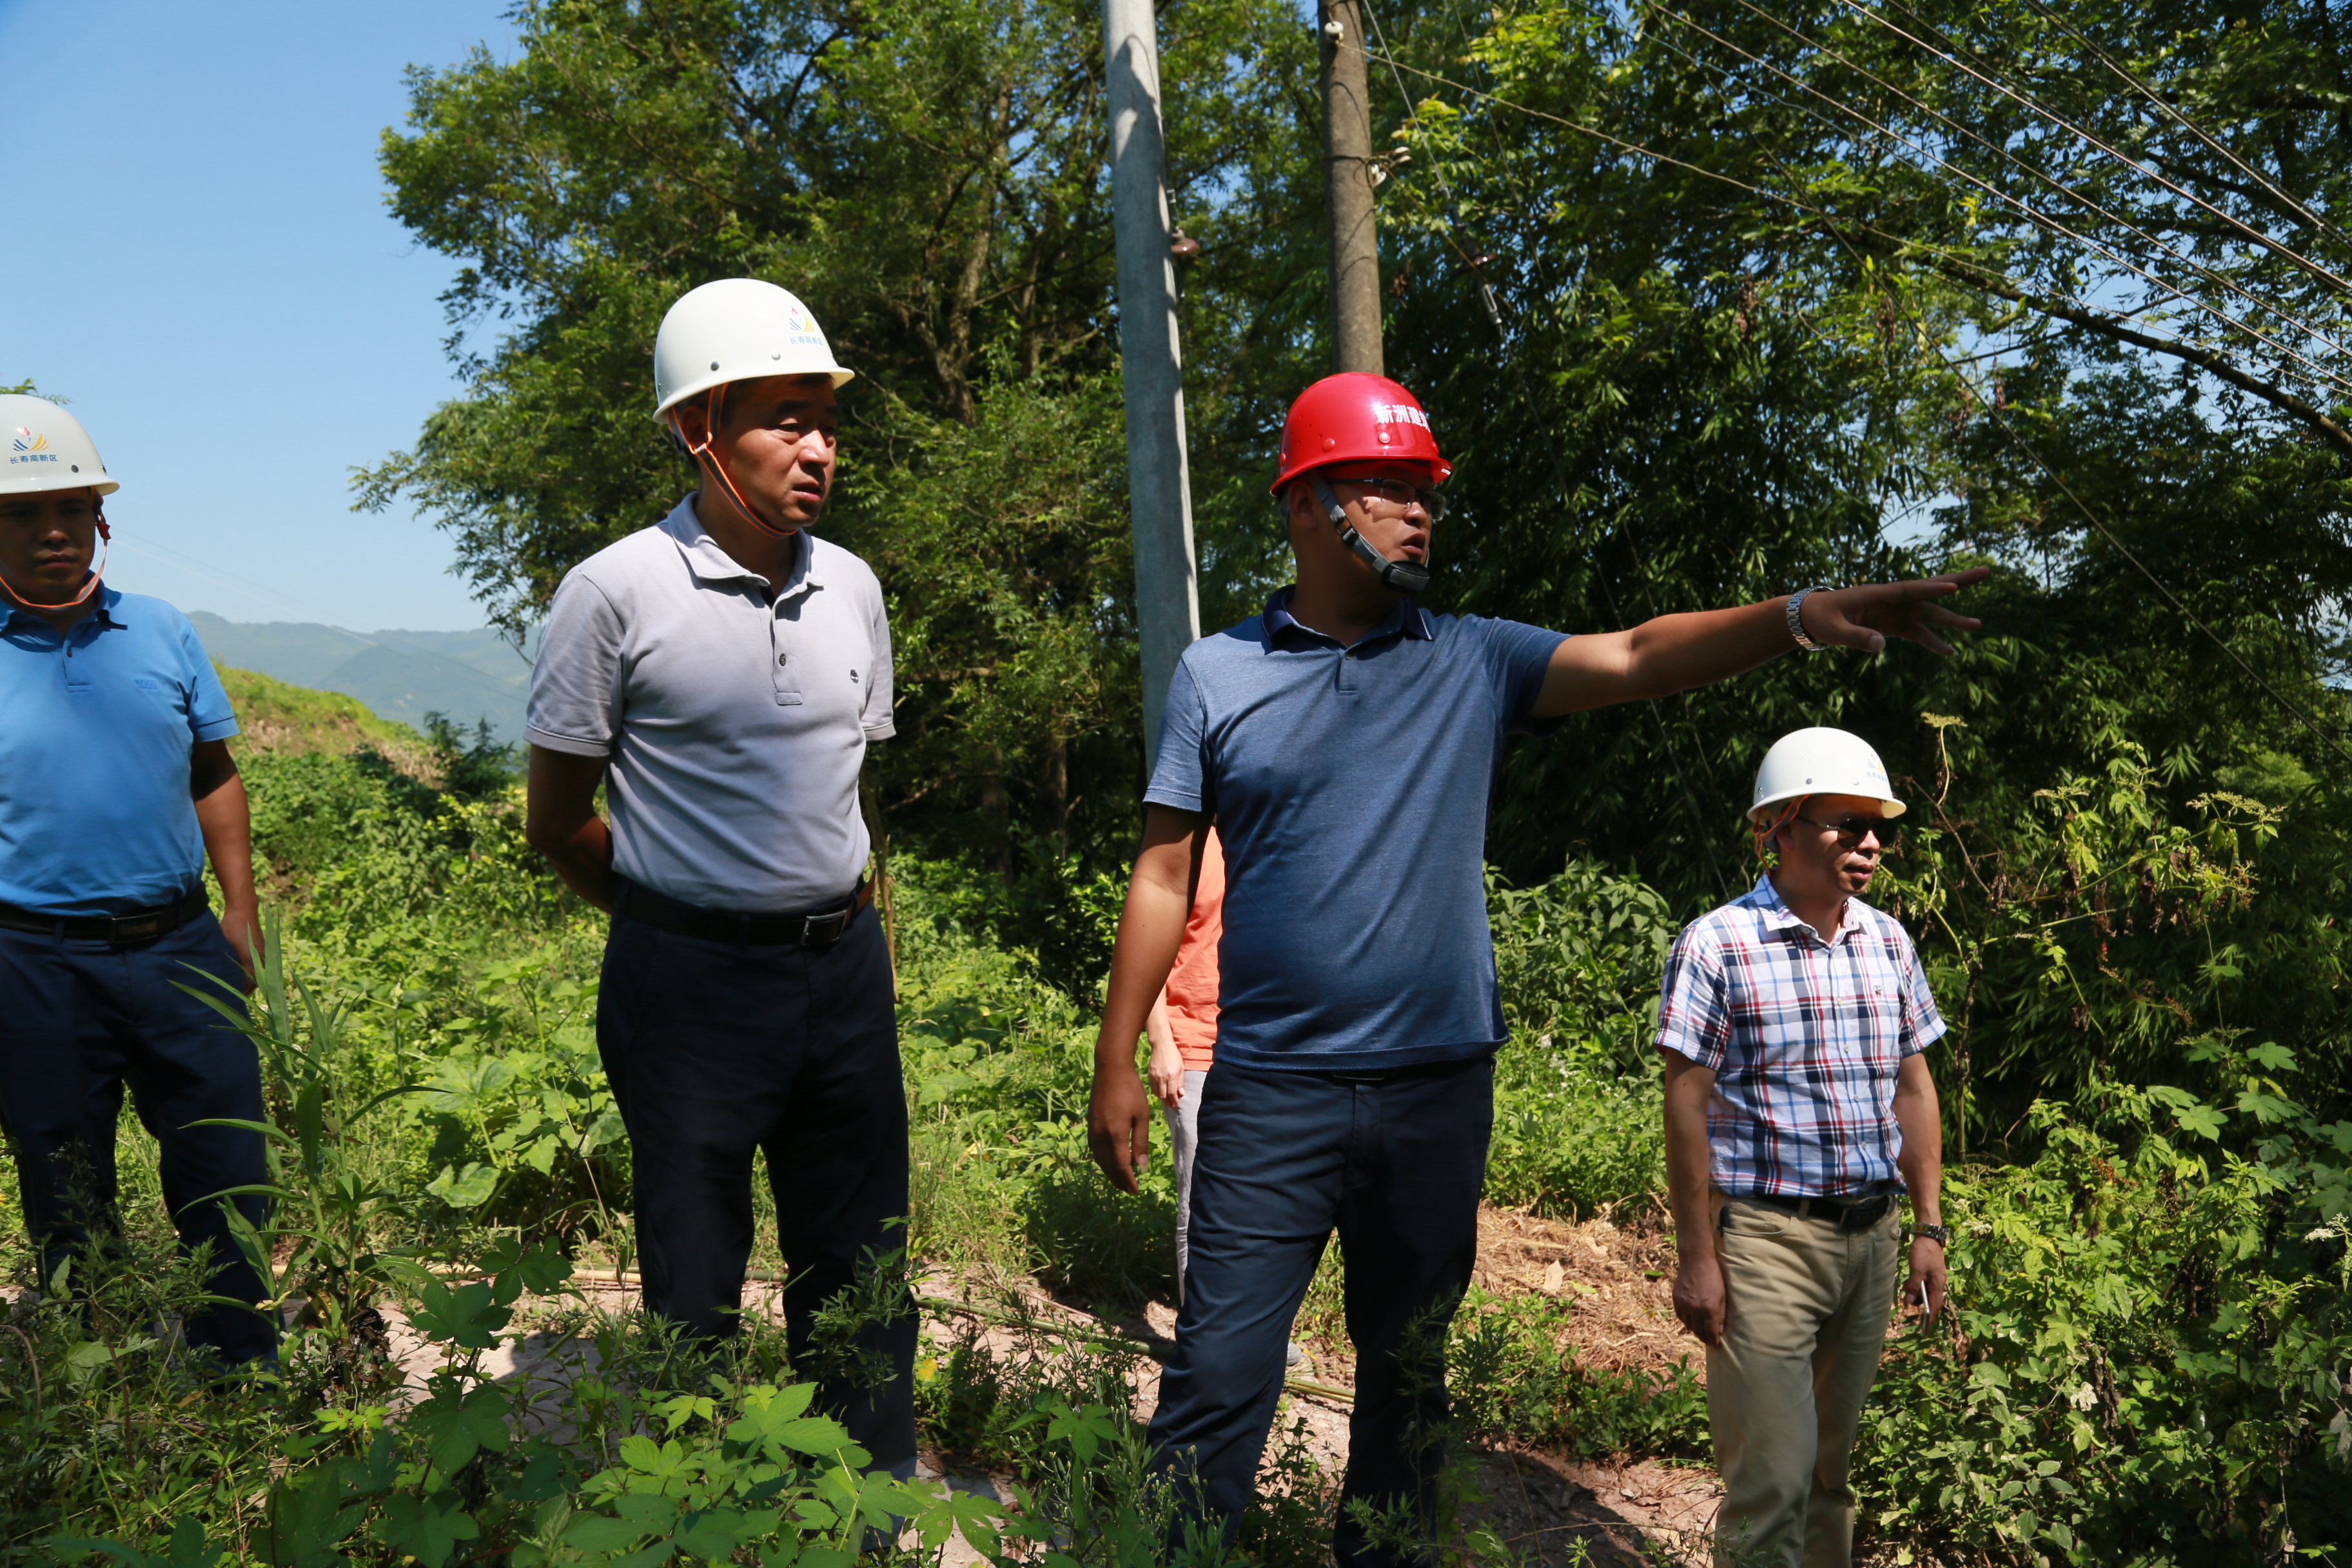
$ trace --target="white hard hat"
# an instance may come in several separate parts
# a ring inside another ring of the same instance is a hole
[[[1881,814],[1889,819],[1903,815],[1906,805],[1892,797],[1887,773],[1874,750],[1858,736],[1834,728],[1816,727],[1796,731],[1781,738],[1769,751],[1759,768],[1749,818],[1760,823],[1768,806],[1812,795],[1845,795],[1876,798]]]
[[[100,497],[114,492],[120,486],[108,474],[96,447],[79,422],[58,405],[36,396],[12,393],[0,396],[0,493],[26,493],[91,487]]]
[[[656,418],[663,417],[677,403],[725,383],[769,376],[826,374],[836,388],[852,379],[854,373],[838,365],[814,317],[794,295],[772,283],[752,279],[728,279],[707,283],[686,293],[670,307],[659,329],[655,348]]]

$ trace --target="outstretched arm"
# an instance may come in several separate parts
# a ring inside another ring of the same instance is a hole
[[[1129,1193],[1137,1191],[1135,1173],[1148,1159],[1150,1114],[1136,1069],[1135,1045],[1155,1000],[1161,994],[1189,916],[1204,843],[1205,815],[1154,804],[1149,807],[1142,843],[1130,882],[1112,961],[1105,1014],[1097,1043],[1089,1119],[1089,1145],[1094,1157],[1114,1186]]]
[[[1786,620],[1786,595],[1738,608],[1661,616],[1626,631],[1573,637],[1555,650],[1533,713],[1549,717],[1679,692],[1739,675],[1795,648]],[[1935,602],[1987,578],[1989,568],[1975,568],[1927,580],[1812,591],[1800,607],[1807,633],[1817,644],[1880,652],[1890,637],[1906,638],[1942,655],[1953,652],[1941,632],[1979,629],[1981,623]]]

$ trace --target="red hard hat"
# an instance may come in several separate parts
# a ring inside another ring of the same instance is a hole
[[[1276,492],[1305,471],[1339,461],[1393,460],[1425,463],[1433,474],[1433,484],[1444,483],[1453,468],[1441,455],[1424,411],[1411,393],[1393,380],[1360,373],[1344,373],[1325,377],[1307,388],[1293,404],[1286,420],[1277,475],[1269,489]]]

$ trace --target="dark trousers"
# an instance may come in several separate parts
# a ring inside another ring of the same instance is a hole
[[[755,1228],[751,1183],[754,1151],[764,1152],[788,1273],[784,1300],[789,1346],[797,1360],[809,1352],[816,1311],[852,1281],[872,1254],[902,1247],[909,1202],[908,1123],[888,958],[878,920],[866,910],[828,948],[739,944],[671,933],[628,917],[625,903],[611,927],[598,1002],[600,1054],[631,1140],[637,1243],[647,1308],[703,1337],[734,1332]],[[858,1351],[886,1356],[892,1379],[869,1390],[851,1375],[824,1378],[822,1395],[879,1468],[911,1464],[915,1452],[912,1366],[918,1327],[910,1309],[888,1324],[869,1324],[856,1341]]]
[[[1200,1107],[1184,1298],[1150,1434],[1161,1464],[1194,1481],[1199,1510],[1230,1528],[1248,1503],[1284,1379],[1286,1335],[1334,1227],[1346,1266],[1345,1311],[1359,1361],[1343,1502],[1363,1500],[1382,1510],[1406,1503],[1425,1526],[1433,1521],[1440,1454],[1435,1431],[1447,1414],[1443,1358],[1445,1328],[1470,1279],[1493,1107],[1490,1058],[1366,1075],[1258,1070],[1223,1061],[1206,1075]],[[1334,1547],[1341,1568],[1400,1560],[1367,1548],[1361,1529],[1343,1511]]]
[[[242,984],[242,971],[215,919],[208,914],[161,938],[124,947],[0,931],[0,1121],[15,1155],[26,1223],[46,1282],[64,1260],[86,1254],[93,1232],[108,1237],[116,1230],[116,1134],[126,1083],[141,1121],[160,1144],[161,1187],[184,1247],[211,1247],[210,1290],[236,1301],[259,1302],[264,1284],[236,1246],[215,1192],[268,1180],[262,1138],[250,1131],[189,1126],[206,1118],[264,1119],[257,1053],[253,1044],[177,984],[213,990],[204,974]],[[186,1337],[232,1364],[275,1354],[275,1331],[266,1316],[232,1306],[213,1306],[194,1313],[185,1323]],[[257,1226],[267,1216],[263,1200],[248,1196],[234,1201]]]

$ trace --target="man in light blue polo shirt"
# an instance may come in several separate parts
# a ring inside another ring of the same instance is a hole
[[[1343,1568],[1410,1560],[1364,1523],[1399,1510],[1430,1530],[1439,1459],[1429,1436],[1446,1413],[1441,1351],[1451,1310],[1470,1279],[1492,1107],[1492,1057],[1506,1037],[1482,888],[1486,806],[1505,739],[1584,710],[1683,690],[1742,673],[1797,647],[1881,647],[1893,636],[1949,652],[1937,631],[1978,624],[1932,603],[1984,576],[1980,570],[1916,583],[1809,591],[1736,609],[1663,616],[1626,632],[1570,637],[1517,623],[1425,614],[1417,605],[1450,470],[1412,395],[1386,378],[1342,374],[1310,386],[1289,412],[1277,479],[1298,575],[1258,616],[1192,645],[1172,681],[1097,1046],[1089,1141],[1108,1176],[1128,1192],[1148,1149],[1150,1113],[1134,1066],[1135,1043],[1181,940],[1205,826],[1214,821],[1227,858],[1218,1067],[1205,1078],[1196,1152],[1187,1288],[1150,1433],[1165,1464],[1196,1483],[1192,1505],[1228,1527],[1246,1505],[1282,1383],[1286,1333],[1334,1228],[1348,1263],[1348,1321],[1359,1362],[1337,1557]]]
[[[256,1047],[181,985],[204,976],[246,990],[256,923],[247,798],[226,743],[239,726],[190,622],[169,604],[107,588],[90,562],[105,529],[101,499],[117,489],[79,422],[50,402],[13,394],[0,400],[0,1119],[15,1153],[26,1222],[46,1280],[115,1226],[115,1136],[124,1087],[160,1147],[162,1186],[184,1247],[211,1247],[210,1290],[237,1301],[260,1302],[264,1285],[236,1247],[215,1193],[268,1179],[261,1138],[248,1130],[190,1125],[209,1119],[260,1120],[264,1113]],[[218,1304],[189,1318],[186,1337],[232,1364],[273,1357],[276,1335],[264,1315]],[[210,912],[201,879],[207,855],[225,893],[221,920]],[[262,1220],[261,1199],[238,1199],[250,1221]]]
[[[815,533],[837,468],[838,388],[851,378],[801,300],[764,279],[727,278],[690,289],[667,311],[654,345],[655,411],[701,480],[666,517],[573,566],[554,594],[528,706],[530,836],[573,890],[613,914],[598,1002],[599,1050],[631,1142],[634,1221],[646,1308],[701,1339],[735,1333],[754,1235],[753,1161],[763,1160],[788,1274],[782,1301],[791,1353],[815,1363],[823,1312],[902,1242],[909,1194],[908,1132],[889,956],[873,904],[857,784],[868,744],[894,734],[890,641],[881,587],[865,562]],[[913,1369],[919,1325],[903,1286],[885,1284],[888,1305],[870,1316],[818,1389],[875,1467],[908,1478],[917,1465]]]

